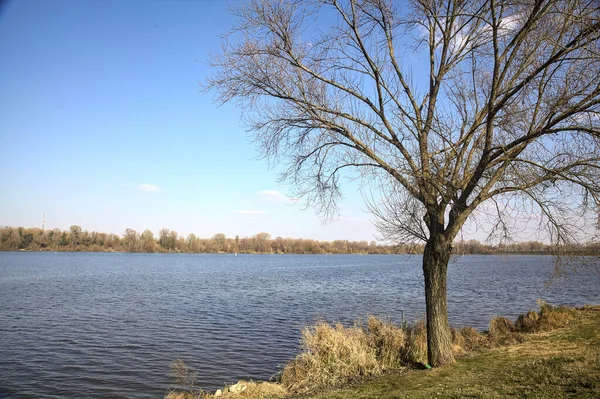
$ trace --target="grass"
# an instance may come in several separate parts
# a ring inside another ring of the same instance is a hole
[[[272,399],[288,397],[288,393],[281,384],[268,382],[242,381],[238,381],[238,383],[219,389],[221,398],[229,398],[233,397],[241,399],[249,398],[256,399]],[[187,386],[182,390],[172,390],[165,395],[165,399],[203,399],[214,398],[216,394],[201,390],[192,386]],[[229,392],[230,388],[233,391]],[[233,388],[239,388],[234,390]]]
[[[286,365],[281,374],[281,383],[290,393],[301,393],[323,388],[343,385],[356,380],[381,374],[387,370],[400,367],[402,363],[401,355],[406,349],[407,335],[405,330],[375,317],[370,316],[365,324],[359,324],[348,328],[339,323],[332,325],[325,322],[319,322],[316,326],[304,329],[302,333],[302,353]]]
[[[309,397],[310,399],[395,398],[540,398],[600,398],[600,307],[591,307],[584,310],[573,311],[560,308],[559,313],[569,313],[569,317],[548,317],[553,310],[546,310],[547,319],[534,329],[550,329],[551,321],[558,321],[562,326],[551,330],[520,335],[521,342],[505,346],[496,346],[488,342],[487,347],[460,358],[455,364],[429,370],[408,369],[400,373],[388,374],[356,384],[345,389],[324,391]]]
[[[375,318],[369,318],[366,323],[350,327],[320,323],[303,331],[303,352],[286,366],[282,373],[280,384],[269,383],[264,393],[247,390],[234,397],[279,398],[301,397],[305,399],[430,398],[600,398],[600,306],[583,308],[578,310],[552,306],[542,303],[539,311],[520,316],[515,323],[503,318],[496,318],[490,323],[489,332],[483,334],[470,327],[452,331],[454,350],[458,360],[455,364],[429,370],[415,369],[411,364],[424,361],[426,354],[425,327],[421,321],[411,326],[399,327]],[[205,398],[211,395],[197,391],[194,396],[173,391],[169,399]],[[188,372],[181,364],[178,369]]]
[[[375,349],[369,346],[367,336],[364,330],[360,328],[345,328],[342,324],[330,325],[324,322],[320,322],[315,327],[302,330],[302,353],[284,367],[281,376],[282,385],[292,392],[304,392],[329,386],[337,386],[356,379],[381,373],[381,368],[377,361]]]

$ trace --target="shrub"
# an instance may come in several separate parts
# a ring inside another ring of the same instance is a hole
[[[463,347],[467,352],[480,350],[488,346],[487,337],[483,334],[479,333],[476,329],[470,326],[466,326],[459,330],[459,334],[462,338],[464,342],[464,346]]]
[[[331,325],[320,321],[315,327],[305,329],[302,333],[302,353],[285,366],[281,374],[281,382],[285,388],[292,392],[305,392],[326,387],[335,387],[360,378],[379,374],[388,369],[400,367],[404,363],[426,359],[426,336],[423,322],[413,327],[399,327],[388,321],[384,321],[371,315],[364,324],[357,324],[347,329],[340,324]]]
[[[540,316],[538,312],[534,311],[530,311],[525,315],[519,315],[515,324],[516,330],[523,332],[532,332],[537,331],[539,324],[539,320]]]
[[[379,374],[383,369],[377,359],[376,349],[370,345],[364,329],[357,327],[345,328],[339,323],[333,326],[320,321],[315,327],[304,329],[302,333],[302,346],[303,352],[285,366],[281,375],[281,381],[283,386],[290,391],[301,392],[332,386],[338,386],[360,377]]]
[[[516,331],[515,326],[512,321],[504,317],[495,317],[490,321],[489,328],[489,334],[492,336],[499,336],[506,335],[512,333]]]
[[[401,354],[405,346],[406,336],[405,331],[401,328],[389,322],[385,322],[375,316],[370,316],[367,321],[367,335],[370,345],[375,349],[377,358],[381,367],[386,369],[397,367],[402,363]]]
[[[547,331],[567,325],[574,317],[574,313],[573,309],[559,306],[556,307],[543,303],[540,310],[537,328],[537,331]]]
[[[490,321],[488,340],[490,344],[499,345],[508,345],[523,341],[522,338],[518,333],[514,323],[506,318],[502,317],[496,317]]]
[[[406,343],[401,355],[402,361],[409,363],[427,363],[427,337],[426,326],[424,320],[419,320],[414,324],[405,326],[405,331],[407,336]]]
[[[465,343],[464,337],[460,334],[460,331],[455,329],[456,328],[451,328],[452,347],[454,355],[460,355],[465,353],[466,352]]]
[[[567,324],[573,319],[574,315],[573,310],[566,307],[554,306],[549,305],[543,301],[539,300],[540,310],[539,312],[531,311],[524,315],[519,316],[515,325],[518,331],[526,333],[542,331],[547,331],[565,326]]]
[[[167,399],[202,399],[211,396],[196,387],[196,374],[192,372],[183,360],[177,358],[171,365],[171,374],[177,384],[185,390],[171,390],[166,396]]]

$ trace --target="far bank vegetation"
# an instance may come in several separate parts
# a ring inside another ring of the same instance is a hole
[[[331,241],[318,241],[313,239],[273,237],[268,233],[262,232],[249,237],[228,237],[224,234],[218,233],[209,238],[201,238],[192,233],[185,237],[179,235],[176,231],[165,228],[161,229],[157,237],[148,229],[141,233],[129,228],[121,235],[84,230],[80,226],[72,225],[69,230],[11,227],[0,227],[0,251],[58,251],[106,252],[219,253],[239,253],[250,254],[254,253],[275,254],[422,254],[424,244],[387,245],[376,242],[339,240]],[[459,254],[485,254],[506,253],[529,254],[550,254],[557,248],[535,241],[498,245],[487,245],[476,240],[462,240],[454,244],[454,253]],[[596,242],[571,249],[574,253],[600,253],[600,243]]]

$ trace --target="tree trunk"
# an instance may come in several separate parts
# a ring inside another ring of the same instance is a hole
[[[423,269],[425,284],[428,357],[429,364],[434,367],[454,362],[451,333],[448,321],[446,296],[447,284],[447,268],[451,253],[451,245],[440,235],[432,234],[424,247],[423,264]]]

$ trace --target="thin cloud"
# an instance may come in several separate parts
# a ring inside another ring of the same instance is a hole
[[[242,210],[238,210],[234,212],[235,214],[244,215],[261,215],[266,214],[266,212],[262,210],[251,210],[246,209]]]
[[[157,192],[162,190],[157,186],[152,184],[143,183],[145,184],[141,184],[136,188],[139,190],[149,192]]]
[[[276,190],[262,190],[258,191],[261,201],[265,202],[278,203],[291,203],[297,201],[294,199],[289,197],[283,193]]]

